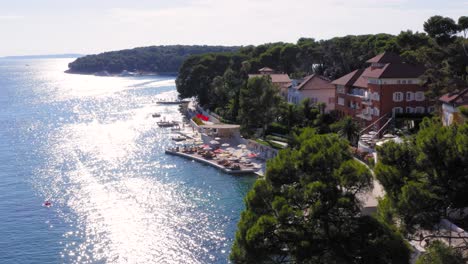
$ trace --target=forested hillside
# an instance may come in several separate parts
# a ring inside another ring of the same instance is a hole
[[[177,82],[177,88],[182,97],[197,97],[202,105],[221,114],[228,112],[227,116],[231,115],[230,119],[236,119],[239,93],[241,87],[246,85],[247,74],[256,72],[261,68],[266,66],[288,74],[292,77],[301,77],[307,74],[316,73],[323,75],[333,80],[356,69],[364,67],[366,60],[384,51],[391,51],[400,54],[407,63],[418,63],[424,65],[427,70],[421,78],[430,89],[428,96],[434,98],[446,92],[462,88],[467,86],[468,66],[468,17],[460,17],[457,22],[448,17],[434,16],[423,23],[425,32],[402,31],[397,35],[382,34],[368,35],[352,35],[324,40],[316,40],[312,38],[301,38],[295,43],[270,43],[257,46],[249,46],[240,48],[238,52],[227,54],[206,54],[193,56],[186,60],[180,70]]]
[[[191,55],[209,53],[232,52],[237,50],[237,47],[213,46],[199,46],[174,45],[170,46],[154,46],[107,52],[95,55],[90,55],[82,57],[69,64],[69,73],[83,73],[87,74],[105,71],[111,73],[120,73],[124,70],[135,72],[158,73],[176,73],[179,69],[185,59]]]

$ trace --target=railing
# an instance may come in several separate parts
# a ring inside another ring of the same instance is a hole
[[[378,130],[376,135],[380,135],[380,134],[390,123],[393,119],[394,118],[389,118],[389,120]]]
[[[359,133],[360,135],[367,131],[368,129],[372,127],[378,122],[384,118],[388,118],[388,113],[383,115],[381,116],[383,117],[381,117],[371,124],[365,128],[360,131]]]
[[[357,93],[347,93],[347,95],[361,98],[365,96]]]

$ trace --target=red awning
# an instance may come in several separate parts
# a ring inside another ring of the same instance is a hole
[[[197,114],[196,117],[204,121],[208,121],[209,119],[210,118],[202,114]]]

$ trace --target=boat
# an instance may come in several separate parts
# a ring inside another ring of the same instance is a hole
[[[157,113],[153,113],[152,116],[154,118],[161,117],[161,114]]]
[[[173,139],[172,140],[177,142],[186,140],[186,137],[182,136],[175,136],[171,138]]]
[[[124,70],[118,75],[121,77],[128,77],[137,76],[138,74],[137,72],[133,72],[125,70]]]
[[[157,125],[160,127],[170,127],[177,126],[178,124],[177,122],[173,121],[160,121],[156,123],[158,124]]]

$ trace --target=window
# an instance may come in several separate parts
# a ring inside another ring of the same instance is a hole
[[[397,80],[397,84],[401,84],[401,80]]]
[[[402,84],[406,84],[406,80],[402,80]]]
[[[375,92],[372,94],[372,99],[376,101],[379,101],[380,100],[380,96],[379,93]]]
[[[365,109],[364,107],[361,113],[361,114],[366,115],[371,115],[372,113],[372,109],[370,107],[366,107]]]
[[[403,93],[399,92],[395,92],[394,94],[393,92],[393,101],[398,102],[404,101],[403,100]]]
[[[394,107],[393,109],[393,113],[396,114],[398,114],[403,113],[403,108],[401,107]]]
[[[345,87],[342,85],[337,85],[337,93],[343,93],[344,95],[345,91]]]
[[[418,92],[416,92],[415,95],[415,100],[418,101],[424,101],[425,99],[424,92],[420,91]]]
[[[428,107],[428,111],[427,109],[428,113],[431,113],[435,111],[435,107],[433,106]]]
[[[344,98],[340,97],[338,97],[338,105],[340,105],[344,106],[345,105]]]
[[[329,97],[328,103],[331,104],[335,103],[335,98],[333,97]]]
[[[415,109],[415,113],[420,113],[420,114],[424,113],[424,107],[416,107]]]
[[[375,108],[374,106],[373,111],[374,116],[379,116],[380,114],[380,112],[378,108],[376,106]]]
[[[408,84],[412,84],[412,80],[408,80],[407,82]]]
[[[406,101],[413,101],[414,99],[414,93],[412,92],[406,92]]]
[[[406,107],[406,113],[414,113],[414,108],[410,107]]]

